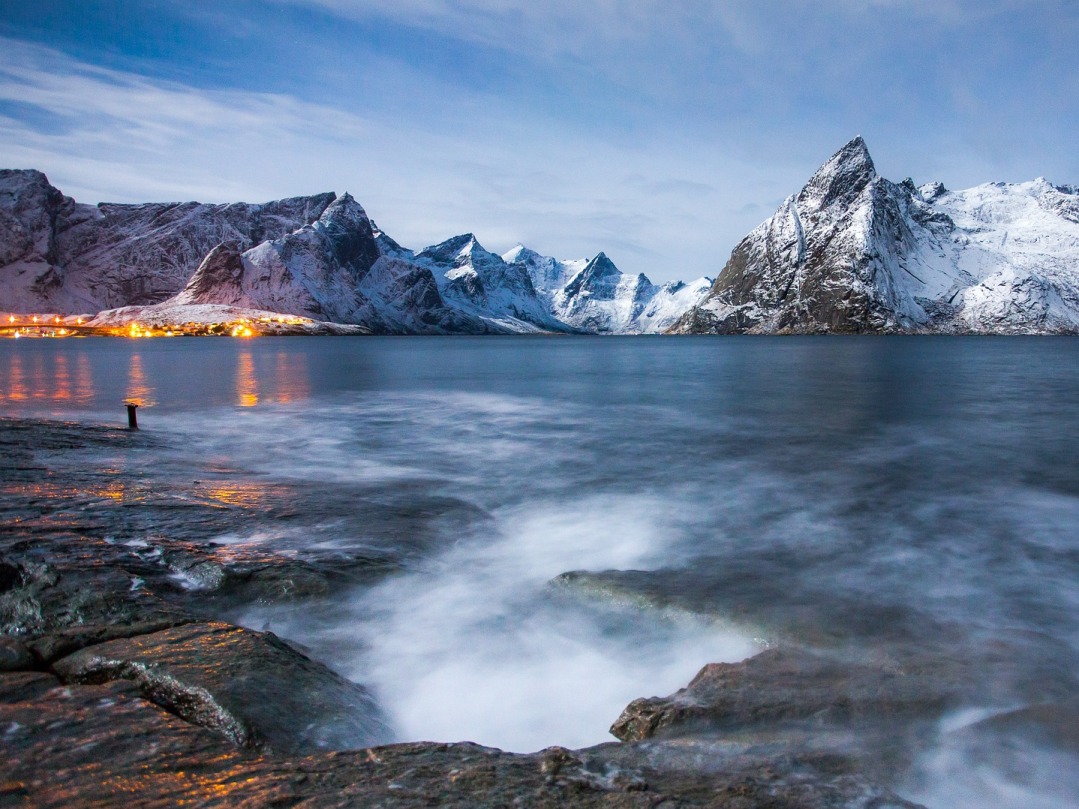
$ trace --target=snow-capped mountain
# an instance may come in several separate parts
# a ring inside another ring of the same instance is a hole
[[[162,301],[182,289],[208,252],[225,241],[246,249],[267,239],[274,239],[315,221],[334,200],[333,193],[282,200],[261,205],[243,204],[158,203],[131,205],[103,203],[95,206],[77,203],[52,186],[43,173],[31,170],[0,170],[0,308],[11,311],[92,312],[111,307]]]
[[[192,202],[133,205],[77,203],[54,188],[40,171],[0,171],[0,311],[70,314],[102,313],[98,321],[113,325],[130,319],[161,323],[209,317],[225,306],[237,311],[277,313],[356,325],[375,333],[514,333],[543,331],[652,332],[664,329],[698,298],[701,284],[655,287],[644,276],[626,277],[602,254],[591,260],[560,262],[518,247],[504,258],[485,250],[472,234],[461,235],[413,254],[375,226],[353,197],[328,193],[261,204],[210,205]]]
[[[686,312],[670,330],[676,333],[944,332],[955,333],[1079,333],[1079,195],[1074,187],[1055,186],[1042,179],[1020,184],[993,183],[954,193],[935,182],[918,187],[909,179],[897,184],[878,176],[863,139],[855,138],[824,164],[799,193],[785,200],[776,213],[739,243],[703,302]]]
[[[712,284],[711,279],[702,278],[690,283],[672,282],[659,286],[652,284],[645,275],[630,276],[621,272],[603,252],[591,259],[559,260],[541,255],[521,245],[517,245],[502,257],[508,264],[520,266],[527,271],[539,295],[553,315],[563,322],[586,332],[632,334],[659,333],[667,329],[692,306],[699,302]]]
[[[555,318],[538,296],[529,273],[521,265],[507,263],[499,256],[484,249],[471,233],[457,236],[423,250],[412,257],[415,263],[430,270],[437,282],[443,298],[462,311],[492,321],[494,325],[517,331],[568,331],[566,324]]]
[[[492,329],[483,321],[445,305],[431,271],[404,258],[406,252],[374,228],[363,208],[348,193],[337,197],[314,222],[274,240],[265,241],[242,253],[235,244],[220,244],[207,255],[182,291],[172,298],[154,306],[131,308],[127,313],[131,318],[149,322],[180,318],[186,307],[220,304],[241,308],[301,316],[321,321],[362,325],[372,333],[425,333],[484,332]]]
[[[362,207],[349,195],[324,194],[262,204],[205,205],[201,203],[81,206],[50,185],[44,175],[35,171],[0,172],[0,311],[89,314],[103,310],[102,324],[138,319],[156,322],[179,321],[206,313],[208,306],[277,313],[358,325],[376,333],[504,333],[572,330],[554,319],[537,297],[526,272],[479,247],[474,238],[458,238],[459,246],[450,250],[451,241],[415,256],[373,225]]]

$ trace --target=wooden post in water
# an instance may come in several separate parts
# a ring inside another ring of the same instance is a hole
[[[129,402],[125,404],[127,409],[128,419],[128,430],[138,430],[136,410],[139,404]]]

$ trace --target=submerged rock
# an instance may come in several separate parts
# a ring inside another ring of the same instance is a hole
[[[240,746],[286,752],[362,747],[389,740],[390,733],[369,692],[301,654],[270,633],[260,633],[222,623],[194,623],[131,638],[115,640],[89,647],[53,663],[53,670],[67,683],[98,683],[122,679],[134,681],[143,696],[190,722],[217,731]]]

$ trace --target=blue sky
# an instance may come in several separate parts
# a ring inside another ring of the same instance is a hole
[[[717,274],[734,244],[852,135],[864,135],[881,173],[894,179],[943,180],[950,188],[1044,176],[1057,183],[1079,183],[1079,5],[1073,0],[908,0],[779,0],[772,2],[501,0],[187,0],[0,0],[0,165],[44,170],[54,184],[80,201],[261,200],[328,190],[351,191],[386,232],[415,249],[467,230],[500,253],[518,241],[558,257],[588,256],[604,249],[625,272],[645,272],[655,281]]]

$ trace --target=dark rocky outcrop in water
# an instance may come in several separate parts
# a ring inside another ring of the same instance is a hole
[[[614,735],[624,740],[639,740],[700,730],[742,729],[753,726],[804,721],[844,726],[887,720],[924,720],[936,717],[960,701],[963,684],[946,667],[926,665],[907,671],[889,664],[875,666],[848,662],[813,653],[788,649],[768,649],[738,664],[713,663],[704,667],[686,688],[667,698],[639,699],[630,704],[610,729]]]

